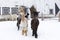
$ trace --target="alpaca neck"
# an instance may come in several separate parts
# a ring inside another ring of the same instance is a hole
[[[21,20],[24,21],[25,19],[25,17],[22,17]]]

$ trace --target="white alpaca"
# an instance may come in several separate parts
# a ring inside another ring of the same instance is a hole
[[[20,10],[21,20],[20,27],[22,27],[22,35],[26,34],[25,35],[27,36],[28,25],[28,21],[26,17],[25,16],[25,12],[23,7],[21,7]]]

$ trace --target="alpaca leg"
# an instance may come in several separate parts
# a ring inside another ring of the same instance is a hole
[[[36,30],[35,32],[35,38],[37,38],[38,37],[37,32]]]
[[[25,30],[25,36],[27,36],[27,30]]]
[[[34,33],[34,29],[32,32],[32,36],[36,35]]]
[[[24,30],[22,30],[22,35],[24,35]]]

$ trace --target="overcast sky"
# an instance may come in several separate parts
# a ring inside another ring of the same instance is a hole
[[[29,5],[29,3],[32,4],[33,0],[26,0],[28,1],[24,0],[0,0],[0,6],[13,6],[17,4],[20,5],[26,4]]]
[[[55,6],[55,1],[60,9],[60,0],[0,0],[0,7],[12,7],[16,5],[16,4],[19,5],[23,5],[29,7],[33,6],[31,5],[36,5],[34,6],[38,9],[36,10],[42,11],[46,10],[46,13],[48,13],[48,11],[47,10],[52,9],[56,9],[54,8]],[[45,12],[44,11],[44,13],[45,13]]]
[[[37,4],[45,5],[44,4],[46,3],[50,5],[53,5],[54,2],[57,2],[58,5],[60,5],[60,0],[0,0],[0,6],[13,6],[17,4],[20,5],[24,5],[28,6],[36,3]],[[39,2],[40,2],[40,3],[39,4]]]

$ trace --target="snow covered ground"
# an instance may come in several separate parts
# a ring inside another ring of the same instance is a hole
[[[38,29],[38,38],[37,39],[32,36],[32,32],[30,24],[31,23],[29,19],[29,23],[28,30],[28,35],[26,36],[21,35],[21,28],[19,31],[17,30],[16,21],[8,21],[0,22],[0,40],[60,40],[60,22],[57,21],[59,20],[51,20],[53,19],[49,20],[46,20],[46,19],[43,21],[42,22],[39,18],[40,23]]]

